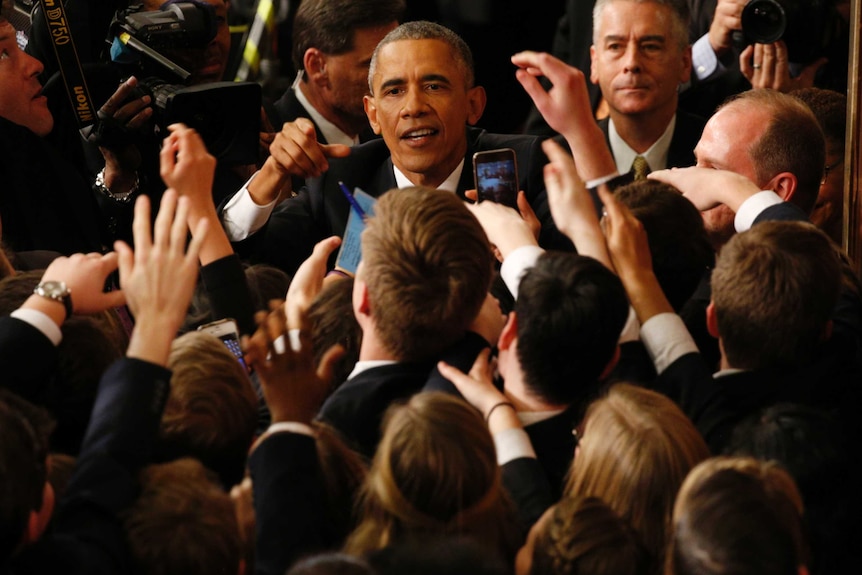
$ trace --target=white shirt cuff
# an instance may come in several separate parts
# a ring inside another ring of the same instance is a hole
[[[235,242],[243,240],[261,229],[267,222],[276,204],[275,200],[265,205],[259,205],[254,202],[248,190],[248,186],[258,173],[257,171],[227,203],[222,211],[222,223],[229,240]]]
[[[657,373],[660,374],[677,359],[686,354],[699,351],[681,318],[676,313],[660,313],[647,320],[641,327],[640,332],[641,339],[655,367]]]
[[[513,460],[526,457],[536,459],[536,455],[528,435],[523,428],[510,428],[497,433],[493,437],[496,448],[498,465],[501,466]]]
[[[267,434],[270,434],[286,432],[304,435],[314,437],[313,429],[307,424],[296,422],[278,422],[270,425],[266,431]]]
[[[774,192],[767,190],[754,194],[743,202],[740,206],[735,216],[734,222],[734,226],[737,232],[743,232],[749,229],[753,224],[755,219],[767,208],[785,201]]]
[[[62,340],[62,333],[60,327],[46,314],[35,309],[22,308],[12,311],[10,316],[25,322],[37,329],[50,340],[54,346],[58,346]]]
[[[692,46],[692,68],[698,80],[705,80],[714,74],[723,70],[723,66],[717,57],[709,42],[708,34],[705,34],[696,41]]]
[[[588,181],[584,183],[586,189],[595,189],[600,185],[608,182],[612,180],[620,175],[618,171],[613,172],[613,173],[597,178]]]
[[[513,297],[517,299],[519,284],[524,274],[529,268],[533,267],[540,256],[544,253],[543,249],[537,246],[527,245],[514,249],[503,262],[500,269],[500,274],[503,280]]]

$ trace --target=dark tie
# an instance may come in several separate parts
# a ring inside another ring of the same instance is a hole
[[[635,158],[632,165],[632,170],[634,174],[634,181],[645,179],[651,170],[649,164],[643,156],[638,155]]]

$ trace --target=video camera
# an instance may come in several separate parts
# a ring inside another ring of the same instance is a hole
[[[180,122],[198,130],[210,153],[223,163],[248,164],[257,162],[260,130],[261,86],[252,82],[219,82],[187,86],[191,73],[164,53],[169,50],[203,50],[216,35],[218,23],[212,6],[204,2],[165,3],[158,11],[143,11],[143,4],[135,4],[116,12],[110,26],[106,41],[110,46],[110,59],[139,78],[139,95],[151,96],[156,124],[165,135],[169,124]]]
[[[808,63],[824,55],[834,40],[839,34],[840,18],[834,8],[835,0],[750,0],[744,8],[741,16],[742,24],[741,34],[736,35],[735,39],[738,45],[743,46],[755,43],[767,44],[783,40],[787,46],[789,62]]]

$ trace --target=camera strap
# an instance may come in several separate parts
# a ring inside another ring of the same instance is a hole
[[[95,109],[84,76],[62,0],[39,0],[41,5],[50,38],[71,106],[75,113],[79,129],[84,130],[91,127],[96,121]]]

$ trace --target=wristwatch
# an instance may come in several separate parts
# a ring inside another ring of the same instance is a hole
[[[64,282],[60,281],[41,281],[35,288],[33,293],[40,296],[63,304],[66,312],[66,317],[72,317],[73,309],[70,291]]]

